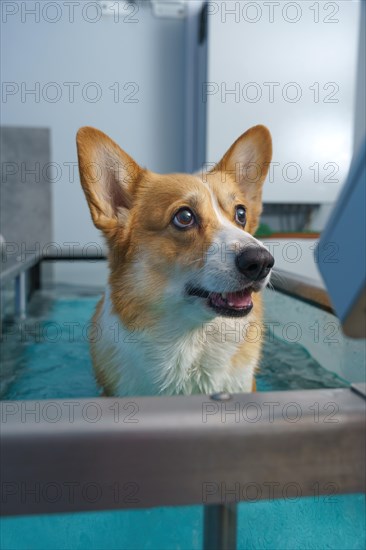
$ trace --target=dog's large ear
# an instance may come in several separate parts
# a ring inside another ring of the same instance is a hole
[[[81,183],[87,199],[93,221],[96,227],[108,235],[124,222],[132,203],[133,195],[132,191],[135,184],[141,176],[142,170],[129,155],[128,155],[104,133],[91,127],[82,127],[77,134],[77,145],[80,175]]]
[[[260,208],[262,197],[262,187],[268,172],[272,156],[272,141],[270,131],[264,126],[258,125],[251,128],[239,137],[230,148],[215,168],[214,170],[230,174],[235,180],[249,201],[258,208]]]

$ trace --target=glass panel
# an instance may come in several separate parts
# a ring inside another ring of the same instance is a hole
[[[263,351],[261,368],[257,378],[258,389],[267,391],[274,389],[282,390],[341,387],[353,382],[365,382],[365,370],[364,365],[366,344],[365,340],[356,340],[348,338],[343,335],[339,321],[335,316],[312,305],[272,290],[266,289],[264,296],[265,325],[266,337]]]
[[[96,305],[102,294],[106,267],[104,262],[76,262],[56,262],[53,269],[62,272],[62,278],[58,277],[56,283],[49,283],[41,290],[34,294],[29,305],[27,319],[23,322],[8,322],[4,324],[3,347],[2,355],[3,363],[1,390],[1,399],[38,399],[95,397],[100,394],[94,378],[89,351],[89,341],[92,327],[91,321]],[[343,336],[337,319],[332,315],[305,303],[271,290],[266,290],[264,294],[265,312],[265,339],[260,371],[257,375],[258,391],[343,387],[352,382],[363,382],[365,342],[350,340]],[[86,266],[89,274],[87,281],[85,274]],[[253,333],[254,338],[259,336]]]

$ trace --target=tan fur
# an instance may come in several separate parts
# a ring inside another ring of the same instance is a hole
[[[262,205],[262,186],[267,173],[272,153],[270,133],[262,126],[256,126],[241,136],[231,147],[215,169],[205,175],[205,185],[198,183],[197,177],[184,174],[158,175],[142,168],[126,153],[119,148],[108,136],[93,128],[82,128],[77,135],[78,153],[81,181],[94,223],[104,234],[109,248],[110,286],[112,309],[125,328],[131,331],[152,329],[165,313],[159,301],[171,277],[173,268],[183,272],[193,266],[202,266],[206,254],[220,225],[214,211],[210,197],[210,191],[215,195],[221,213],[229,222],[233,222],[233,205],[244,203],[247,207],[247,224],[244,230],[253,235],[259,222]],[[101,352],[92,342],[92,357],[98,383],[108,396],[115,394],[118,381],[118,366],[115,362],[115,351],[106,345]],[[238,342],[238,348],[227,368],[235,370],[248,363],[259,361],[262,338]],[[197,214],[201,222],[200,226],[179,233],[172,225],[170,220],[181,206],[191,207]],[[260,294],[254,294],[253,299],[256,325],[261,327],[262,303]],[[102,325],[103,298],[98,305],[93,319],[96,324]],[[145,277],[136,271],[141,262],[149,267]],[[240,148],[245,150],[246,166],[240,166]],[[251,391],[256,391],[254,378]]]
[[[101,355],[98,351],[98,347],[94,345],[94,340],[92,335],[91,342],[91,352],[93,365],[96,379],[98,384],[103,390],[103,396],[113,396],[116,389],[116,383],[118,376],[115,368],[113,368],[113,351],[110,349]],[[98,303],[93,317],[92,322],[96,329],[94,333],[96,338],[100,336],[100,331],[104,328],[100,322],[100,317],[104,300],[103,296]],[[105,368],[108,364],[109,368]]]

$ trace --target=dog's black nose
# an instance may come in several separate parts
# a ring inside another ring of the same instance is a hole
[[[264,279],[267,276],[274,265],[274,258],[264,247],[252,246],[243,250],[236,258],[236,264],[239,271],[248,279],[252,281],[256,281]]]

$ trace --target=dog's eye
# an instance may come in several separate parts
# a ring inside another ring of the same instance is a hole
[[[196,223],[195,217],[193,213],[190,209],[186,208],[181,208],[175,215],[173,219],[173,222],[175,226],[181,229],[183,229],[191,227]]]
[[[236,207],[236,211],[235,218],[237,222],[241,225],[245,225],[246,221],[246,210],[244,206],[240,205]]]

